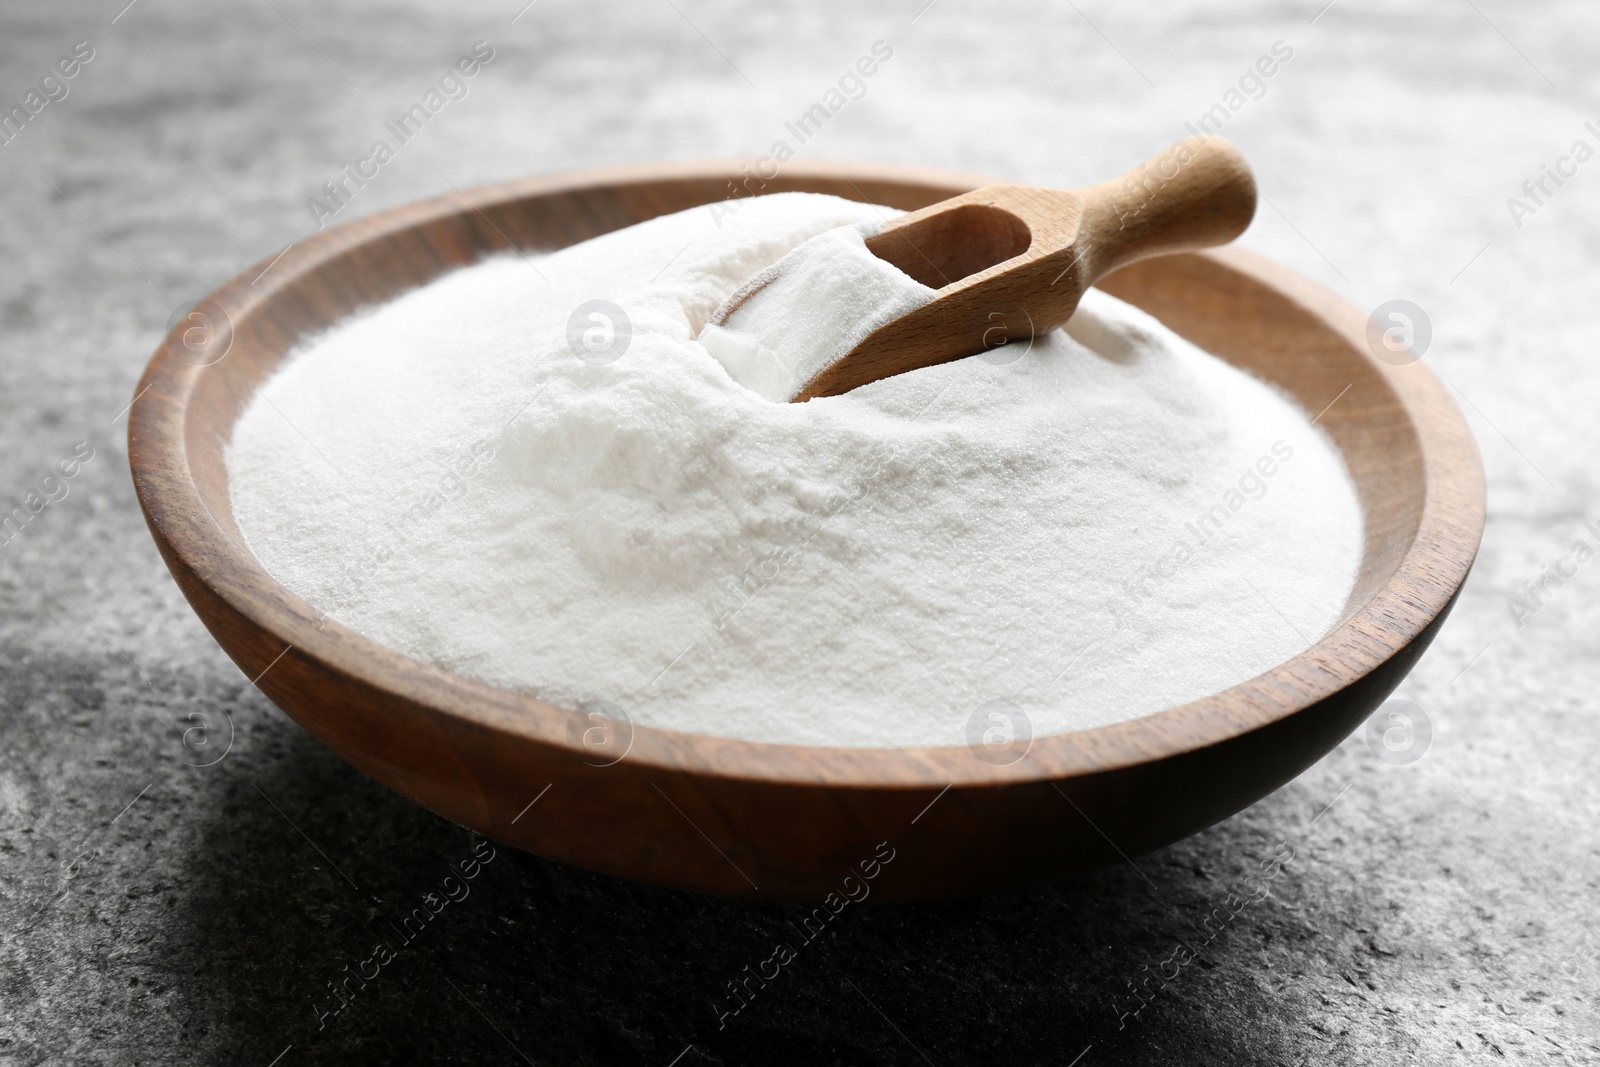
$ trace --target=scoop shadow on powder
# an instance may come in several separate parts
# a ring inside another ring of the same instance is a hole
[[[1090,314],[1076,314],[1063,328],[1067,335],[1095,356],[1106,361],[1123,365],[1131,365],[1146,357],[1152,346],[1159,344],[1159,339],[1135,325],[1108,321]]]

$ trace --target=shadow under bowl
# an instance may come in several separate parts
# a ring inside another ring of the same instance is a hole
[[[584,716],[405,657],[329,619],[278,583],[248,549],[232,514],[224,450],[245,403],[303,336],[498,251],[550,251],[663,214],[721,201],[742,172],[736,163],[643,164],[526,179],[408,205],[317,234],[224,285],[172,332],[150,362],[129,415],[132,476],[152,535],[183,593],[224,650],[280,709],[355,767],[437,813],[515,847],[594,870],[667,885],[751,897],[814,901],[847,888],[877,900],[938,898],[1082,872],[1169,843],[1229,816],[1290,780],[1340,742],[1382,702],[1428,645],[1466,577],[1481,538],[1485,512],[1482,466],[1466,424],[1436,377],[1419,362],[1395,367],[1369,352],[1364,314],[1289,270],[1237,249],[1142,260],[1099,286],[1152,314],[1190,341],[1291,394],[1330,435],[1353,476],[1365,520],[1365,544],[1357,578],[1338,623],[1315,645],[1262,675],[1187,705],[1098,729],[1033,739],[1025,758],[996,766],[965,748],[859,749],[765,744],[621,724],[610,766],[583,743]],[[909,167],[794,161],[762,191],[817,191],[912,210],[990,182],[978,176]]]

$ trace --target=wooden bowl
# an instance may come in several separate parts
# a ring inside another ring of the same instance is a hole
[[[162,344],[141,380],[128,427],[131,470],[150,530],[183,593],[227,654],[292,719],[360,770],[436,812],[502,842],[597,871],[691,889],[754,897],[819,901],[832,892],[876,900],[936,898],[1080,872],[1152,849],[1214,824],[1292,779],[1363,722],[1413,665],[1440,626],[1472,564],[1485,520],[1483,473],[1469,430],[1440,383],[1421,363],[1393,367],[1369,354],[1363,313],[1287,270],[1240,250],[1140,261],[1102,284],[1208,350],[1286,390],[1314,415],[1334,439],[1356,482],[1367,530],[1359,575],[1339,622],[1318,644],[1268,672],[1204,699],[1110,727],[1034,739],[1025,759],[995,767],[964,747],[913,749],[801,748],[634,727],[625,757],[608,766],[583,745],[578,714],[411,660],[328,619],[275,581],[245,546],[231,510],[223,448],[247,400],[301,336],[499,250],[550,250],[666,213],[723,200],[742,169],[726,162],[646,165],[526,179],[404,206],[317,234],[224,285]],[[912,210],[993,180],[930,169],[793,161],[763,191],[810,190]]]

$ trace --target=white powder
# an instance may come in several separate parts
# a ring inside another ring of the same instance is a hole
[[[698,339],[736,381],[775,402],[789,401],[822,369],[846,354],[875,329],[930,301],[936,293],[867,251],[864,239],[879,228],[876,223],[830,230],[806,241],[747,284],[760,289],[734,311],[725,324],[705,326]]]
[[[662,218],[529,262],[512,255],[455,272],[314,338],[260,392],[237,425],[228,455],[235,513],[252,549],[281,583],[348,626],[416,658],[567,706],[604,699],[641,724],[768,741],[866,746],[962,745],[974,708],[1002,699],[1024,710],[1035,736],[1117,722],[1199,697],[1263,672],[1317,640],[1339,616],[1362,546],[1359,510],[1341,460],[1304,414],[1270,388],[1193,347],[1138,311],[1091,290],[1073,321],[1008,364],[972,358],[884,380],[842,396],[784,405],[739,384],[695,337],[723,298],[805,240],[839,227],[872,228],[883,212],[830,197],[789,194],[753,199],[719,228],[704,208]],[[633,333],[620,360],[593,365],[568,347],[568,316],[595,298],[624,307]],[[722,359],[770,396],[789,379],[727,337]],[[846,339],[846,325],[809,318],[794,328],[820,345]]]

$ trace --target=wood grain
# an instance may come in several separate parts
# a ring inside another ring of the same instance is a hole
[[[554,249],[661,214],[719,201],[742,172],[736,162],[634,166],[528,179],[404,206],[315,235],[221,287],[207,305],[231,324],[231,347],[199,366],[174,333],[152,357],[129,417],[132,476],[153,537],[184,594],[221,646],[281,709],[354,766],[432,810],[508,844],[598,871],[701,891],[819,901],[887,841],[895,856],[870,884],[871,901],[943,897],[1065,875],[1140,854],[1221,820],[1293,778],[1361,723],[1407,672],[1435,633],[1470,568],[1485,521],[1482,469],[1467,427],[1437,379],[1421,364],[1391,367],[1367,353],[1362,313],[1259,256],[1233,250],[1144,259],[1108,277],[1102,287],[1150,311],[1182,334],[1287,391],[1321,420],[1354,473],[1368,529],[1360,574],[1338,625],[1312,648],[1265,674],[1200,701],[1102,729],[1035,739],[1025,758],[996,768],[962,747],[903,750],[777,746],[635,727],[626,756],[612,766],[593,766],[568,711],[405,658],[326,618],[273,580],[246,548],[231,512],[223,450],[244,404],[301,335],[509,246]],[[913,210],[993,182],[974,176],[912,168],[794,161],[764,191],[816,191]]]
[[[880,379],[983,352],[999,345],[1024,342],[1064,325],[1074,314],[1083,292],[1108,273],[1145,257],[1222,245],[1241,234],[1253,218],[1257,197],[1251,171],[1237,148],[1221,137],[1190,137],[1116,178],[1084,189],[1058,190],[1016,185],[990,185],[893,219],[865,242],[869,251],[937,292],[931,301],[876,329],[802,386],[794,401],[836,395]],[[719,310],[737,311],[752,295],[741,290]]]

